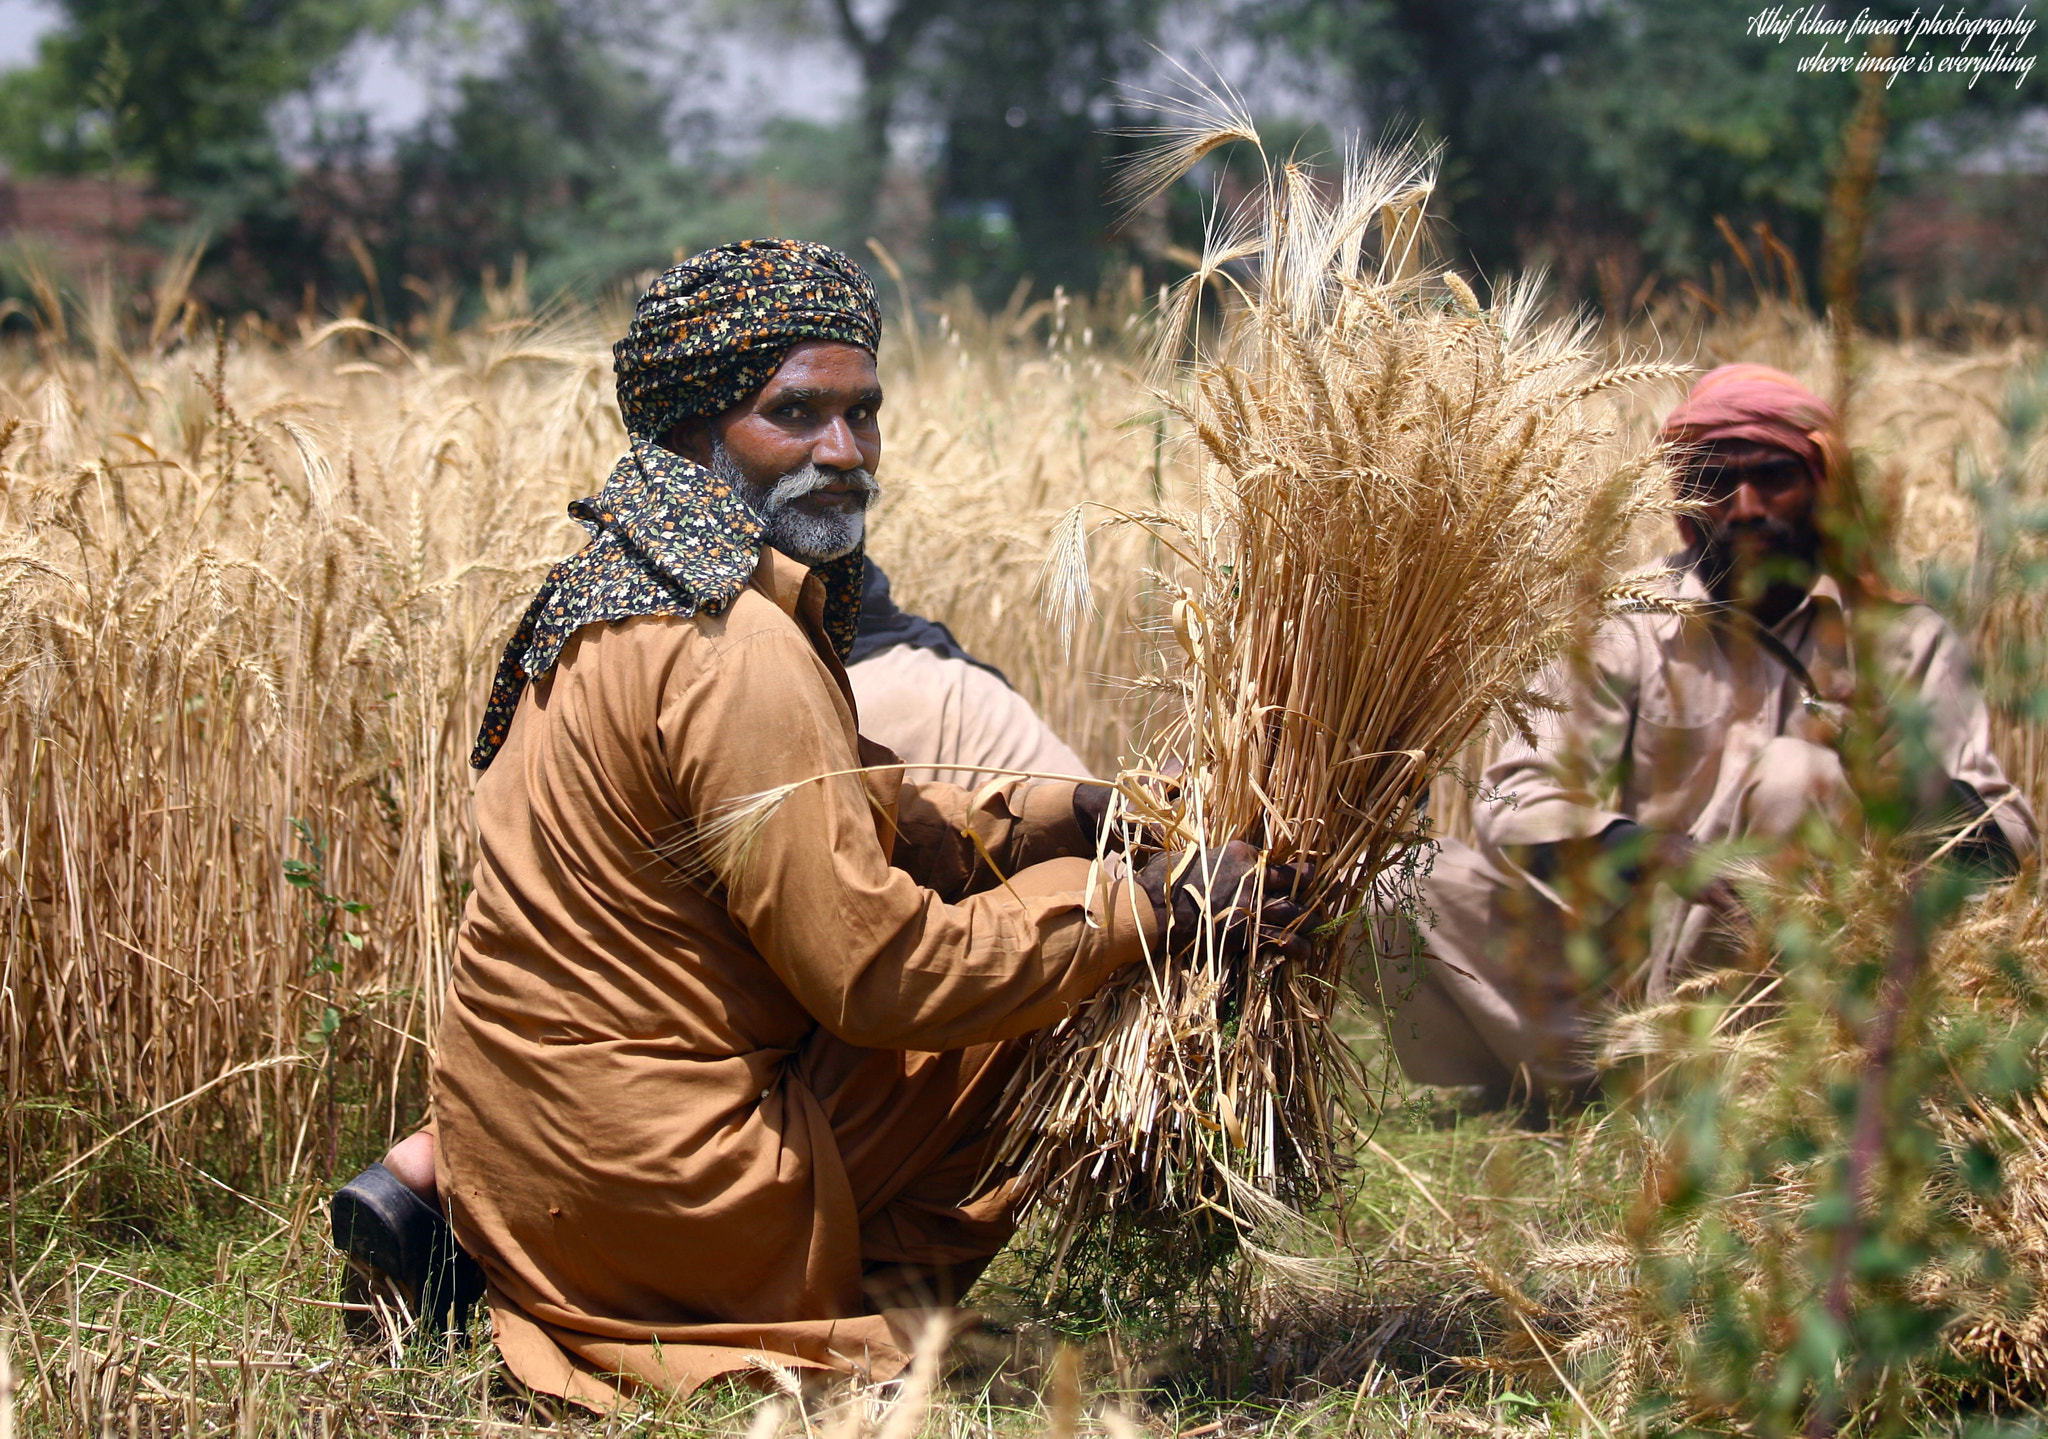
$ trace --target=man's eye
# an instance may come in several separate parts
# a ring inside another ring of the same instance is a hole
[[[848,412],[848,419],[856,423],[865,423],[871,421],[874,417],[874,410],[870,407],[864,405],[851,408]]]

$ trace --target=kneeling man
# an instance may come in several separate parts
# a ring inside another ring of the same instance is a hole
[[[593,538],[552,571],[506,651],[474,757],[480,851],[433,1068],[433,1130],[410,1139],[387,1162],[424,1205],[436,1191],[461,1248],[482,1266],[497,1345],[515,1376],[537,1389],[602,1407],[625,1381],[680,1391],[760,1362],[888,1376],[905,1362],[904,1306],[950,1305],[1012,1233],[1010,1196],[989,1166],[1024,1036],[1069,1014],[1119,968],[1217,918],[1240,943],[1252,923],[1299,920],[1283,900],[1260,915],[1223,919],[1257,860],[1240,845],[1198,882],[1159,857],[1132,876],[1090,880],[1107,790],[1021,778],[964,788],[906,782],[890,753],[860,739],[845,667],[860,606],[863,528],[880,453],[877,303],[866,275],[821,245],[757,240],[706,252],[656,279],[614,355],[630,447],[599,494],[571,507]],[[747,844],[706,851],[702,830],[736,802],[774,790],[786,795]],[[358,1256],[378,1214],[353,1183],[336,1201],[337,1233]]]
[[[1698,848],[1739,838],[1789,839],[1809,815],[1844,816],[1854,804],[1833,739],[1856,672],[1852,620],[1860,606],[1885,607],[1873,665],[1893,701],[1918,707],[1947,791],[1925,818],[1961,828],[1960,852],[1995,872],[2009,872],[2037,846],[2035,817],[1990,750],[1987,711],[1961,640],[1933,609],[1884,595],[1874,579],[1835,572],[1821,517],[1846,505],[1847,458],[1831,407],[1781,371],[1740,363],[1710,371],[1666,421],[1663,437],[1677,449],[1679,492],[1699,507],[1678,522],[1685,550],[1669,559],[1668,591],[1694,613],[1639,613],[1608,620],[1583,663],[1558,665],[1542,687],[1563,706],[1535,721],[1535,744],[1511,737],[1484,776],[1475,849],[1447,839],[1422,885],[1423,912],[1415,935],[1383,922],[1373,980],[1386,1006],[1391,1040],[1410,1078],[1429,1084],[1482,1086],[1496,1098],[1584,1086],[1593,1074],[1584,1043],[1591,1004],[1614,989],[1656,999],[1712,952],[1719,920],[1736,908],[1725,880],[1690,875]],[[1558,877],[1572,847],[1584,857],[1606,851],[1636,895],[1617,915],[1580,915],[1595,945],[1574,957]]]

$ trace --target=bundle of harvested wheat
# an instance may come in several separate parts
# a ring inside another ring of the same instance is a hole
[[[1305,962],[1267,948],[1240,962],[1203,950],[1134,968],[1042,1040],[1016,1091],[1018,1117],[1005,1153],[1032,1199],[1055,1206],[1069,1231],[1101,1214],[1213,1207],[1249,1225],[1299,1207],[1334,1182],[1336,1108],[1347,1060],[1331,1025],[1353,920],[1427,834],[1418,803],[1430,780],[1493,714],[1526,727],[1533,679],[1591,617],[1632,524],[1665,503],[1653,452],[1621,448],[1594,396],[1679,371],[1667,365],[1602,366],[1579,325],[1538,322],[1532,286],[1508,285],[1489,309],[1458,276],[1419,277],[1431,166],[1409,153],[1352,159],[1328,188],[1295,164],[1271,165],[1259,150],[1264,183],[1173,296],[1160,344],[1162,399],[1200,439],[1206,475],[1190,510],[1110,513],[1107,522],[1142,524],[1177,561],[1158,579],[1171,598],[1172,639],[1154,676],[1162,721],[1122,786],[1132,824],[1154,843],[1214,846],[1247,839],[1275,861],[1311,860],[1323,925]],[[1084,508],[1068,516],[1047,569],[1056,608],[1069,623],[1088,606]],[[1144,167],[1147,183],[1168,183],[1220,144],[1259,144],[1248,122],[1187,131]],[[1144,784],[1169,757],[1186,767],[1169,801]],[[1197,313],[1210,292],[1224,297],[1219,316]]]

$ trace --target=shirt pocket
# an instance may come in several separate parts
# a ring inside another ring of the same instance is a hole
[[[1715,789],[1733,707],[1733,686],[1725,676],[1689,666],[1659,670],[1647,677],[1639,693],[1628,788],[1629,809],[1644,823],[1659,828],[1687,829]]]

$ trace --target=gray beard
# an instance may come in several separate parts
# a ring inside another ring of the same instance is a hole
[[[865,512],[880,493],[880,486],[866,469],[829,470],[809,462],[766,487],[750,484],[721,440],[713,438],[710,471],[738,494],[764,525],[766,543],[804,564],[815,566],[843,557],[859,546],[864,538]],[[848,512],[831,511],[821,514],[795,509],[795,502],[826,485],[851,482],[864,496],[861,508]]]

